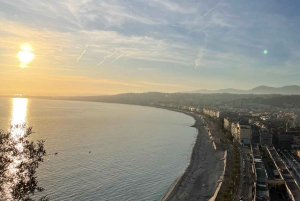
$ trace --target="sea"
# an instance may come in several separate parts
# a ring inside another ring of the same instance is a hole
[[[177,178],[184,172],[188,164],[197,133],[196,129],[190,126],[194,124],[194,119],[184,114],[162,109],[148,107],[119,104],[57,100],[29,99],[21,98],[0,98],[0,128],[7,132],[11,124],[26,123],[27,127],[32,125],[34,133],[30,136],[31,141],[44,140],[47,154],[37,170],[37,178],[39,183],[45,190],[41,193],[37,193],[34,197],[40,197],[47,194],[52,201],[72,200],[85,201],[152,201],[161,200]]]

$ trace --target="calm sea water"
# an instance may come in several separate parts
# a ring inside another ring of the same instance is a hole
[[[193,118],[183,114],[160,109],[146,107],[114,104],[68,101],[64,101],[11,98],[0,98],[0,125],[3,130],[7,130],[10,124],[24,122],[33,127],[34,133],[30,139],[35,140],[42,139],[46,141],[45,145],[48,156],[38,170],[38,179],[41,186],[45,188],[43,195],[49,195],[52,200],[95,200],[120,201],[131,200],[138,201],[147,200],[152,201],[161,199],[175,180],[187,167],[196,135],[196,130],[190,127],[194,122]],[[53,156],[55,152],[59,153]]]

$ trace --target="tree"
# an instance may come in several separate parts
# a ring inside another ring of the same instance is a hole
[[[36,175],[36,170],[41,162],[43,162],[43,158],[46,154],[44,147],[44,141],[40,140],[35,143],[31,141],[27,138],[32,134],[32,127],[27,128],[25,124],[21,125],[15,125],[11,126],[10,131],[6,132],[0,129],[0,197],[6,200],[12,200],[33,201],[32,195],[36,192],[44,191],[42,187],[38,186],[38,183]],[[50,199],[45,196],[39,199],[45,201]]]

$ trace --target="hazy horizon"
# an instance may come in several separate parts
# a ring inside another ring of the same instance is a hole
[[[300,95],[299,91],[291,89],[295,87],[300,89],[300,86],[296,85],[289,85],[278,87],[268,86],[264,85],[260,85],[253,88],[248,89],[230,88],[217,89],[215,90],[200,89],[192,91],[186,91],[170,92],[170,94],[183,93],[190,93],[211,94],[220,94],[224,93],[233,94],[252,94],[256,92],[252,90],[261,90],[261,86],[263,88],[267,88],[262,91],[258,91],[257,95],[279,94],[284,95]],[[0,97],[70,97],[75,96],[73,97],[79,96],[77,97],[83,96],[81,97],[88,96],[101,96],[120,95],[124,94],[139,93],[137,92],[132,92],[128,91],[130,92],[125,92],[113,94],[101,94],[97,93],[85,94],[78,94],[80,95],[72,94],[58,94],[60,95],[48,94],[39,95],[33,94],[0,94]],[[145,91],[141,93],[167,93],[169,92],[153,91]],[[273,91],[265,91],[269,88],[273,89]],[[283,91],[276,91],[277,89],[281,89]],[[282,89],[285,88],[284,90]]]
[[[288,3],[279,1],[220,1],[188,0],[183,2],[167,0],[163,1],[153,0],[145,2],[137,0],[114,0],[109,2],[98,0],[68,0],[60,2],[30,1],[17,0],[17,1],[0,0],[0,62],[3,86],[0,90],[0,94],[49,95],[57,96],[64,95],[106,95],[130,92],[134,93],[156,91],[169,93],[203,89],[212,90],[229,88],[250,89],[262,85],[277,87],[288,85],[300,85],[299,50],[300,14],[298,10],[300,2],[293,0]]]

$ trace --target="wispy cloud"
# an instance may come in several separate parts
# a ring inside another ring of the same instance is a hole
[[[78,62],[86,51],[86,50],[88,46],[88,44],[83,51],[77,59],[77,63]]]
[[[196,56],[198,56],[196,60],[195,61],[195,69],[200,65],[204,55],[206,54],[207,41],[205,38],[205,45],[203,49],[202,47],[199,51],[198,55]]]
[[[184,13],[193,13],[197,11],[197,7],[196,9],[195,6],[190,5],[186,2],[180,4],[179,5],[177,1],[175,4],[175,2],[167,0],[162,1],[158,0],[153,0],[149,1],[149,4],[153,3],[157,5],[158,7],[162,7],[161,6],[166,9],[173,12]]]
[[[39,75],[39,79],[46,79],[52,81],[59,81],[75,83],[76,82],[83,83],[87,83],[104,84],[119,85],[135,87],[144,87],[140,84],[132,83],[128,82],[124,82],[111,79],[94,79],[89,77],[81,76],[54,76],[52,75],[36,74]]]
[[[112,63],[122,57],[124,54],[122,54],[120,55],[114,59],[111,63]]]
[[[198,19],[200,19],[204,18],[204,17],[214,10],[217,6],[220,6],[218,5],[222,2],[221,1],[219,2],[213,7],[209,10],[203,15]]]
[[[107,61],[105,60],[113,56],[118,50],[115,50],[113,53],[106,56],[104,58],[102,61],[97,64],[100,65],[105,61]]]
[[[159,70],[159,68],[144,68],[140,67],[136,69],[140,71],[154,72],[158,72]]]
[[[269,1],[267,7],[265,2],[254,2],[244,1],[234,4],[230,1],[214,0],[208,1],[204,0],[194,1],[151,0],[147,1],[133,0],[128,1],[118,0],[105,1],[101,0],[29,1],[14,1],[0,0],[0,62],[1,72],[9,72],[18,65],[17,53],[20,45],[25,42],[30,44],[34,47],[35,59],[32,63],[32,68],[25,71],[24,76],[36,71],[53,74],[66,75],[76,75],[80,73],[94,79],[96,75],[101,75],[101,80],[113,80],[116,84],[116,74],[125,76],[120,83],[138,84],[140,88],[146,87],[155,87],[157,82],[166,88],[172,88],[173,84],[166,84],[151,77],[147,78],[144,84],[131,81],[133,75],[140,78],[147,71],[159,75],[182,76],[187,82],[180,80],[179,86],[187,86],[195,81],[214,74],[215,69],[220,70],[220,78],[229,79],[234,75],[241,78],[244,72],[240,69],[246,69],[249,76],[255,77],[258,71],[262,72],[269,81],[279,79],[281,74],[297,81],[292,74],[299,72],[298,34],[300,30],[299,22],[300,14],[293,9],[300,6],[300,2],[287,5],[288,9],[282,10],[279,4]],[[96,68],[105,65],[112,68]],[[263,54],[264,49],[268,50],[268,55]],[[273,79],[268,78],[269,73],[273,75]],[[139,88],[131,85],[119,85],[124,86]]]

